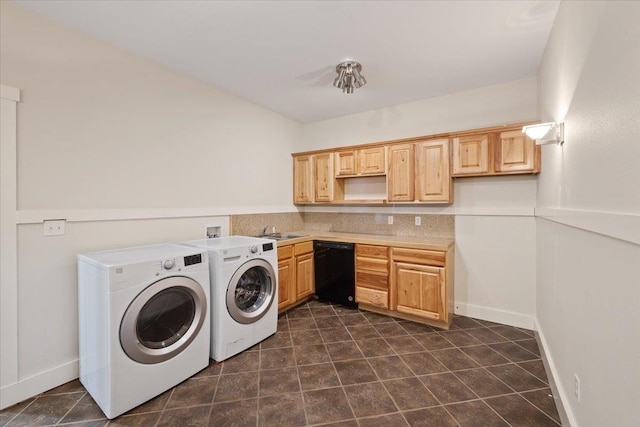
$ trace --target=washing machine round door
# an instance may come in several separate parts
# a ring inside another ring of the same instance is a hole
[[[120,332],[120,341],[123,349],[130,358],[138,362],[146,364],[155,364],[171,359],[186,349],[201,330],[207,311],[207,304],[206,295],[200,285],[192,279],[181,276],[174,276],[157,281],[145,288],[131,303],[127,309],[121,323]]]
[[[263,317],[267,312],[273,303],[276,295],[276,274],[271,265],[263,259],[254,259],[245,263],[235,272],[230,281],[228,286],[226,299],[228,311],[232,318],[238,322],[244,324],[254,323]]]

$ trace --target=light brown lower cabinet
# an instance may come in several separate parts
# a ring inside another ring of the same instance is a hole
[[[308,254],[302,255],[296,257],[296,295],[297,301],[313,294],[314,292],[314,283],[313,252]]]
[[[415,320],[448,329],[453,315],[453,279],[452,275],[453,247],[446,252],[404,248],[391,248],[391,256],[390,287],[391,291],[390,310],[400,313],[410,320]]]
[[[295,288],[295,259],[293,256],[293,245],[288,245],[286,246],[278,247],[278,311],[282,310],[296,302]]]
[[[355,264],[356,272],[356,300],[362,309],[448,329],[451,323],[453,312],[453,245],[448,251],[442,251],[357,244]]]
[[[452,321],[454,296],[453,291],[453,246],[445,251],[392,247],[381,245],[355,244],[355,271],[356,301],[362,309],[448,329]],[[279,311],[282,311],[306,299],[315,292],[314,273],[313,241],[278,247],[279,285]]]
[[[281,312],[312,295],[315,291],[314,280],[313,247],[313,242],[309,241],[293,245],[278,246],[278,310]]]
[[[388,247],[384,246],[356,244],[355,249],[356,256],[355,263],[356,302],[371,305],[382,308],[388,309],[389,305],[389,276]]]

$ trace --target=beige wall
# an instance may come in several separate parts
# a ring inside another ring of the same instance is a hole
[[[97,250],[205,238],[205,224],[220,224],[228,234],[229,222],[227,215],[235,213],[293,211],[290,154],[300,139],[302,125],[237,97],[41,17],[8,1],[0,4],[0,73],[3,84],[21,89],[22,100],[18,105],[17,194],[17,238],[17,281],[2,284],[3,295],[17,295],[13,302],[3,303],[1,339],[14,336],[18,343],[0,352],[3,376],[0,380],[0,408],[78,377],[76,254]],[[42,219],[67,218],[65,236],[43,237]]]
[[[640,2],[604,2],[562,2],[539,72],[539,106],[541,120],[565,121],[565,142],[563,146],[547,146],[543,148],[544,164],[538,187],[537,250],[537,319],[571,426],[636,426],[640,417],[640,285],[640,169],[637,165],[640,158],[640,28]],[[574,392],[574,374],[580,378],[581,397],[579,402]]]

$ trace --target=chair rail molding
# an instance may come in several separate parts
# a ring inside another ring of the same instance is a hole
[[[597,211],[589,211],[541,207],[535,209],[535,216],[547,220],[621,240],[640,245],[640,215]]]

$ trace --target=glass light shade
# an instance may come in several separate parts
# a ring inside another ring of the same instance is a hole
[[[564,140],[564,123],[548,122],[547,123],[525,126],[523,127],[522,132],[531,138],[535,140],[536,145],[543,145],[556,143],[557,144],[563,144]]]
[[[555,127],[556,124],[553,122],[548,122],[550,123],[545,123],[534,125],[527,126],[523,127],[523,132],[528,136],[533,139],[541,139],[550,132],[551,129]]]

